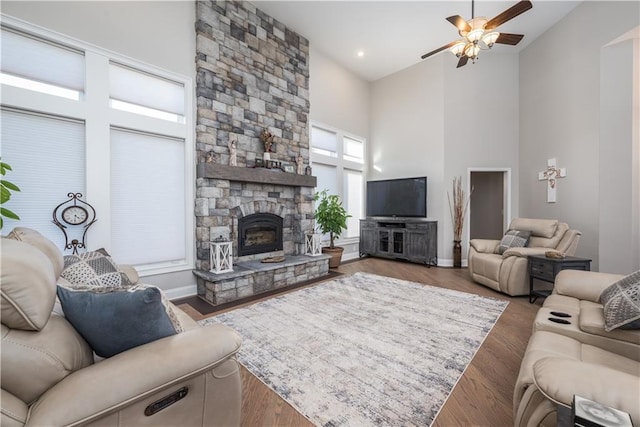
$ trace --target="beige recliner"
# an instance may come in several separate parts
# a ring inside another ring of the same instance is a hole
[[[239,369],[235,356],[241,344],[241,336],[223,324],[201,327],[176,307],[184,332],[148,343],[96,362],[91,348],[63,316],[52,312],[56,296],[56,283],[63,266],[62,255],[52,243],[37,233],[23,233],[23,241],[1,238],[1,310],[0,315],[2,332],[1,375],[1,422],[2,427],[87,425],[104,426],[230,426],[240,424],[241,384]]]
[[[513,296],[528,295],[529,291],[528,255],[543,255],[546,251],[553,250],[559,251],[569,255],[574,255],[582,232],[572,229],[565,223],[561,223],[556,220],[517,218],[510,223],[509,230],[530,231],[531,236],[527,247],[508,248],[502,255],[497,252],[501,240],[478,239],[471,239],[468,256],[468,268],[472,279],[477,282],[495,290]]]
[[[628,412],[636,424],[640,419],[640,330],[616,329],[606,333],[603,307],[599,302],[600,294],[608,287],[624,276],[619,275],[571,270],[563,270],[557,275],[553,294],[546,299],[534,322],[534,332],[528,344],[514,389],[514,426],[556,426],[558,405],[570,407],[573,396],[577,395]],[[564,319],[568,324],[552,322],[549,318]],[[566,313],[570,317],[560,317],[553,313]]]

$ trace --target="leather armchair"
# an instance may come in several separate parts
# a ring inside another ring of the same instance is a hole
[[[640,362],[619,355],[592,345],[584,344],[572,338],[546,331],[537,331],[531,336],[514,389],[514,426],[556,426],[558,405],[570,407],[573,396],[578,395],[629,413],[632,419],[638,421],[640,416]]]
[[[561,334],[573,338],[582,343],[592,345],[640,362],[640,330],[628,329],[615,329],[609,332],[605,332],[605,322],[603,306],[599,302],[600,294],[612,284],[624,277],[623,275],[574,270],[563,270],[556,277],[553,294],[548,296],[536,316],[533,327],[535,331],[542,330]],[[572,316],[568,319],[571,323],[567,325],[555,323],[549,320],[552,312],[563,312]]]
[[[609,332],[604,331],[604,313],[602,305],[598,302],[601,292],[622,277],[621,275],[563,269],[556,277],[553,294],[548,297],[536,316],[533,327],[534,332],[527,346],[514,391],[514,413],[516,426],[556,426],[557,405],[570,406],[573,395],[579,395],[594,401],[628,412],[635,421],[640,419],[640,330],[617,329]],[[558,324],[549,320],[552,311],[568,313],[569,324]]]
[[[510,223],[509,230],[531,231],[531,237],[527,247],[509,248],[502,255],[497,252],[500,240],[478,239],[471,239],[468,256],[468,268],[472,279],[476,282],[498,291],[513,296],[527,295],[529,291],[528,256],[533,255],[541,255],[550,250],[560,251],[568,255],[574,255],[581,235],[577,230],[570,229],[566,223],[561,223],[556,220],[517,218]]]
[[[56,295],[56,282],[62,269],[62,255],[52,243],[37,233],[22,233],[22,241],[2,237],[1,307],[2,339],[1,370],[1,425],[5,427],[82,425],[109,426],[231,426],[240,424],[241,384],[239,369],[235,356],[241,345],[241,337],[231,329],[222,325],[200,326],[174,306],[184,328],[184,332],[139,346],[106,359],[95,361],[90,347],[63,316],[52,311]],[[155,403],[178,393],[185,396],[153,414],[145,415],[145,410]],[[129,268],[128,277],[137,278],[137,274]]]

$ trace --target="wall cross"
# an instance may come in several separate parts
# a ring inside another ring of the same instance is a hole
[[[556,203],[556,193],[557,179],[566,177],[567,173],[565,168],[558,168],[556,165],[556,158],[552,158],[547,160],[547,166],[546,170],[538,173],[538,178],[540,181],[547,180],[547,203]]]

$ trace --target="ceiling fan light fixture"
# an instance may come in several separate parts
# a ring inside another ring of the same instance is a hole
[[[470,61],[474,64],[480,51],[490,49],[496,44],[515,46],[521,41],[524,35],[498,32],[497,28],[532,8],[531,0],[519,0],[513,5],[491,19],[484,17],[475,17],[474,0],[471,0],[471,20],[466,20],[460,15],[447,16],[446,20],[456,27],[461,38],[422,55],[421,60],[449,49],[458,59],[457,69],[464,66]]]
[[[480,48],[481,47],[476,44],[472,43],[467,43],[467,45],[464,49],[464,54],[470,58],[468,59],[471,59],[475,60],[478,55],[478,52],[480,52]]]
[[[463,54],[466,44],[464,41],[461,40],[457,42],[450,48],[450,52],[454,54],[456,57],[460,57]]]
[[[482,37],[485,31],[481,28],[477,28],[472,30],[466,35],[466,37],[469,42],[474,42],[479,41]]]
[[[490,32],[482,36],[482,41],[490,48],[494,45],[496,41],[500,34],[499,32]]]
[[[464,54],[472,60],[476,58],[479,52],[480,48],[477,44],[472,43],[468,43],[465,48],[464,50]]]

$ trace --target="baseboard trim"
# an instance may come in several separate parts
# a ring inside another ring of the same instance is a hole
[[[440,267],[453,267],[453,259],[446,259],[438,258],[437,266]],[[468,267],[468,263],[467,259],[462,259],[461,262],[461,266],[464,267]]]
[[[356,252],[352,252],[348,253],[343,253],[342,261],[348,261],[352,260],[357,259],[359,258],[359,254]]]
[[[197,285],[193,284],[194,285],[190,285],[164,290],[164,292],[168,299],[171,300],[197,295]]]

